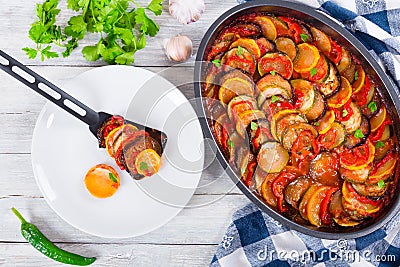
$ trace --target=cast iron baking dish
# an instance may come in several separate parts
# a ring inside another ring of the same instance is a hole
[[[229,10],[220,16],[210,27],[203,38],[197,54],[194,77],[195,84],[194,88],[199,112],[199,117],[203,118],[207,118],[207,113],[204,107],[204,100],[202,97],[202,82],[204,80],[207,64],[204,64],[207,52],[220,32],[235,19],[243,15],[255,12],[261,12],[271,14],[278,16],[289,16],[303,21],[322,30],[347,48],[355,57],[359,59],[366,72],[372,76],[381,90],[381,94],[392,117],[395,132],[400,133],[399,129],[400,121],[399,117],[400,111],[400,101],[397,95],[395,87],[375,60],[364,46],[349,32],[338,23],[319,11],[304,5],[290,2],[274,0],[268,1],[254,1],[239,5]],[[327,239],[350,238],[354,238],[366,235],[380,228],[390,220],[400,210],[400,200],[398,196],[399,186],[397,183],[396,192],[392,200],[381,215],[365,224],[359,226],[336,229],[330,228],[319,228],[309,225],[297,223],[285,217],[271,208],[245,185],[234,171],[228,164],[216,142],[206,119],[201,119],[202,128],[206,137],[212,139],[217,148],[217,158],[237,187],[254,203],[264,212],[273,218],[294,230],[313,236]],[[397,177],[399,173],[399,163],[394,171]]]

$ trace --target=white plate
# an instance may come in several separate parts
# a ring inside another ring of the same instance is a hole
[[[90,195],[86,189],[83,181],[86,173],[92,166],[102,163],[108,164],[119,170],[113,159],[109,157],[104,149],[99,149],[96,139],[89,130],[88,126],[49,101],[42,110],[35,127],[32,143],[32,161],[34,173],[37,183],[47,202],[58,215],[71,225],[90,234],[103,237],[118,238],[132,237],[144,234],[159,228],[175,216],[189,201],[198,184],[204,162],[204,149],[202,131],[194,110],[188,101],[179,90],[167,80],[149,71],[140,68],[121,66],[109,66],[94,69],[84,73],[62,86],[62,88],[94,110],[123,115],[128,119],[162,130],[167,134],[168,140],[162,159],[162,166],[156,175],[139,181],[133,180],[125,171],[119,171],[121,178],[121,186],[112,197],[105,199],[98,199]]]

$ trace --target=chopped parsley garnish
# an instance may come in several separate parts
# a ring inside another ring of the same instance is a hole
[[[354,133],[354,137],[357,138],[361,138],[365,137],[361,130],[359,129],[357,129]]]
[[[320,124],[318,122],[314,122],[314,126],[319,126]]]
[[[255,131],[256,129],[257,131],[258,127],[257,123],[252,121],[250,124],[251,130]]]
[[[228,140],[228,146],[232,148],[234,147],[234,144],[232,140]]]
[[[310,70],[310,76],[312,77],[317,74],[317,68],[314,68]]]
[[[141,162],[139,167],[141,171],[142,170],[147,170],[148,168],[148,166],[146,162]]]
[[[274,103],[278,101],[280,99],[275,95],[274,94],[271,98],[271,103]]]
[[[309,37],[308,36],[307,34],[300,34],[300,36],[303,42],[307,42]]]
[[[109,175],[109,179],[113,181],[114,183],[118,183],[118,179],[114,174],[110,172]]]
[[[276,73],[276,72],[277,71],[273,70],[269,72],[271,73],[270,74],[274,76]]]
[[[385,145],[382,141],[378,141],[375,146],[376,148],[380,148],[385,146]]]
[[[237,47],[236,55],[239,56],[243,54],[243,48],[240,46]]]
[[[216,59],[211,62],[218,68],[221,66],[221,60],[220,59]]]
[[[375,112],[377,109],[377,107],[376,102],[372,101],[368,104],[368,108],[369,108],[371,112]]]
[[[358,71],[355,71],[354,76],[354,80],[357,81],[359,77]]]
[[[347,116],[348,115],[348,111],[345,109],[343,109],[342,114],[342,116],[343,118]]]
[[[378,183],[378,187],[382,189],[385,188],[386,185],[384,181],[382,180],[381,179]]]

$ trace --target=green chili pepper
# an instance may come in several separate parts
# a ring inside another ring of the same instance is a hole
[[[97,259],[94,257],[90,258],[71,253],[63,250],[54,245],[49,239],[44,236],[36,226],[26,221],[18,211],[13,207],[12,210],[16,216],[20,219],[21,223],[21,233],[24,238],[34,247],[43,254],[52,259],[56,261],[64,263],[73,265],[86,266],[91,264]]]

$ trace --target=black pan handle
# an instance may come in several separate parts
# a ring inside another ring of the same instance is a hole
[[[2,57],[8,61],[8,66],[0,62],[0,69],[6,72],[13,77],[32,89],[38,93],[74,116],[89,125],[96,125],[99,121],[99,114],[68,94],[58,87],[13,58],[1,50],[0,51],[0,57]],[[21,71],[30,76],[31,81],[17,73]],[[15,67],[19,68],[21,70],[14,70]],[[49,93],[44,90],[51,91]]]

